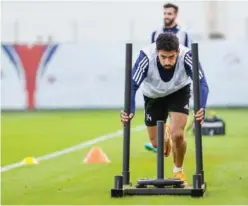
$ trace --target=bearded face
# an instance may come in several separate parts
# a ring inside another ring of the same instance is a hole
[[[174,8],[165,8],[164,11],[164,23],[166,26],[170,26],[175,22],[177,15],[177,14]]]

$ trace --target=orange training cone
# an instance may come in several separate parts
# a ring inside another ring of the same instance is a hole
[[[95,147],[91,149],[86,158],[85,158],[83,162],[86,163],[109,163],[110,161],[106,155],[102,150],[102,149],[98,147]]]

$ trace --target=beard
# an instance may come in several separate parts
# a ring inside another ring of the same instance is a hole
[[[165,26],[170,26],[174,23],[174,19],[170,19],[166,18],[168,19],[164,19],[164,22]]]
[[[175,66],[171,65],[163,65],[164,70],[165,69],[169,69],[168,70],[173,68]]]

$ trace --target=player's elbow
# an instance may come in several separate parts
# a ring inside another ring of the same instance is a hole
[[[200,82],[201,87],[203,87],[205,92],[208,93],[209,93],[209,88],[207,83],[205,79],[203,79],[205,80]]]
[[[202,95],[205,97],[206,100],[208,97],[209,91],[209,87],[207,82],[205,78],[204,79],[203,78],[201,82],[200,80],[200,85]]]
[[[208,83],[206,87],[207,89],[207,94],[209,94],[209,90]]]
[[[132,80],[132,90],[137,91],[139,87],[138,83],[134,80]]]
[[[206,81],[205,84],[206,93],[207,97],[209,93],[209,87]]]

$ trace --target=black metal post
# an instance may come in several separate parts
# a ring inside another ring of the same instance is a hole
[[[125,66],[126,64],[125,73],[125,80],[124,107],[124,113],[125,111],[128,115],[130,114],[131,104],[131,83],[132,63],[132,45],[131,43],[127,43],[126,46],[126,61]],[[130,161],[130,121],[124,124],[123,133],[123,173],[122,171],[123,179],[123,184],[126,185],[130,183],[130,173],[129,169]]]
[[[114,188],[117,189],[122,189],[123,185],[123,176],[115,176],[115,183]]]
[[[196,174],[194,177],[194,188],[198,188],[200,185],[204,183],[203,161],[202,148],[202,139],[201,126],[200,121],[194,120],[195,126],[195,133],[196,161]],[[193,70],[193,85],[194,105],[194,113],[196,113],[200,108],[200,92],[199,63],[198,44],[196,43],[192,43],[192,50]]]
[[[157,121],[157,179],[164,179],[164,121]]]

